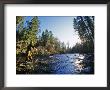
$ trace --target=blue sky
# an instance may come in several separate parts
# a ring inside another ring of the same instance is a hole
[[[38,18],[40,22],[40,28],[41,32],[38,34],[40,34],[45,30],[47,29],[48,31],[52,31],[53,35],[59,39],[60,41],[65,43],[65,44],[69,43],[70,47],[74,46],[77,42],[79,42],[81,41],[77,38],[79,38],[73,27],[73,16],[38,16]],[[27,20],[30,20],[31,17],[27,17]]]

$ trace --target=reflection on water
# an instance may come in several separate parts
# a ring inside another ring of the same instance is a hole
[[[33,73],[34,74],[94,74],[94,58],[93,54],[55,54],[55,55],[40,57],[36,57],[35,62],[37,63],[34,68]]]

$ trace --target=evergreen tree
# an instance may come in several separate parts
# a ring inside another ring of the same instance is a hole
[[[76,16],[78,17],[74,17],[73,23],[75,31],[76,30],[77,31],[80,38],[82,42],[82,44],[81,42],[83,49],[82,47],[84,53],[85,52],[89,52],[87,53],[92,52],[93,54],[94,50],[94,17],[92,16]]]

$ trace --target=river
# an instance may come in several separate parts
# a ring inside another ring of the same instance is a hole
[[[40,57],[36,57],[36,61],[38,62],[38,65],[36,65],[35,70],[33,73],[36,74],[94,74],[94,56],[91,54],[57,54],[48,56]]]

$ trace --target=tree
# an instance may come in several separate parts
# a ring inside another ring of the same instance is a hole
[[[33,69],[34,65],[34,58],[35,48],[34,48],[36,44],[38,39],[37,38],[39,37],[37,37],[39,26],[39,21],[37,17],[36,16],[32,17],[31,21],[29,21],[28,20],[27,25],[28,26],[24,27],[24,23],[26,19],[27,18],[20,16],[22,17],[17,17],[16,24],[16,34],[17,38],[16,43],[16,49],[17,65],[17,70],[18,72],[20,68],[20,71],[22,71],[26,73],[26,72],[31,71],[30,73],[32,72],[34,68]],[[30,66],[30,69],[27,67]],[[28,63],[29,61],[30,63],[30,64]],[[27,70],[29,71],[26,71]]]
[[[16,40],[17,42],[20,38],[21,31],[23,30],[24,17],[22,16],[16,16]]]
[[[75,30],[77,31],[80,38],[82,42],[83,50],[85,50],[85,52],[88,51],[88,52],[92,52],[93,54],[94,50],[94,17],[92,16],[76,16],[78,17],[74,17],[73,24]]]

